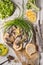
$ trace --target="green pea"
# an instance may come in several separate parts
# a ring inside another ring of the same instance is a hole
[[[0,0],[0,15],[1,13],[0,18],[4,19],[2,18],[4,18],[8,17],[12,15],[16,7],[15,7],[13,2],[9,0]]]

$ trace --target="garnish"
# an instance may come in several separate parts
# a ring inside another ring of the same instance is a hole
[[[29,10],[26,12],[26,16],[31,23],[32,21],[32,23],[36,22],[36,13],[30,9],[31,10]]]
[[[10,27],[15,26],[15,25],[20,27],[25,31],[29,32],[31,28],[32,31],[32,29],[31,24],[26,20],[25,20],[21,18],[17,18],[14,20],[12,20],[4,23],[4,27],[3,25],[5,31]]]
[[[27,5],[27,9],[31,9],[32,8],[36,10],[37,11],[39,11],[41,9],[37,7],[35,3],[35,0],[28,0]]]
[[[8,49],[5,45],[1,44],[0,45],[0,56],[3,56],[7,54],[8,53]]]

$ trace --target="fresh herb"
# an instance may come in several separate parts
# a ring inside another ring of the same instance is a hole
[[[28,24],[27,22],[28,21],[21,18],[17,18],[14,20],[10,20],[12,21],[5,22],[3,28],[4,26],[5,31],[10,27],[14,26],[15,25],[20,27],[25,31],[29,32],[31,28],[32,31],[32,28],[29,22]]]
[[[36,10],[37,11],[41,10],[36,6],[35,1],[36,0],[28,0],[27,5],[27,9],[31,9],[32,8]]]
[[[27,5],[27,9],[30,9],[31,7],[30,3],[29,4],[29,0],[28,0]],[[33,2],[31,3],[35,4],[35,0],[30,0],[30,2]]]

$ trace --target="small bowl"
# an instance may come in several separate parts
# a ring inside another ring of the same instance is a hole
[[[2,23],[9,20],[13,20],[15,18],[19,16],[20,8],[17,2],[16,4],[16,1],[12,0],[11,0],[15,5],[14,6],[16,7],[14,11],[11,16],[8,17],[3,19],[0,18],[0,23]]]

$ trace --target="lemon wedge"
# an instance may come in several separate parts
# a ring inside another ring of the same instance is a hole
[[[32,10],[31,9],[26,11],[26,16],[30,22],[34,23],[35,21],[36,23],[36,13]]]
[[[4,56],[8,53],[8,49],[4,44],[0,44],[0,56]]]

